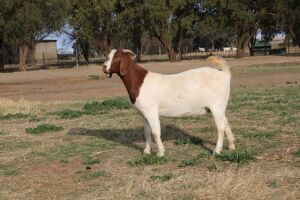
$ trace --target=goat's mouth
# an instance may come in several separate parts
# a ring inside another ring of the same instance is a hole
[[[105,74],[109,74],[110,79],[112,77],[112,73],[108,72],[105,65],[104,67],[103,65],[103,71]]]

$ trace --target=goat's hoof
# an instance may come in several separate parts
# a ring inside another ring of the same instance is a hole
[[[235,144],[231,144],[233,145],[229,145],[229,150],[235,150]]]
[[[143,152],[144,155],[149,155],[151,153],[150,150],[151,149],[144,149]]]
[[[159,157],[163,157],[164,156],[164,152],[158,152],[157,155]]]
[[[213,155],[220,155],[221,151],[221,149],[215,149],[213,153]]]

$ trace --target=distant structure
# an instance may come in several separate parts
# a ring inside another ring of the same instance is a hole
[[[34,55],[35,59],[38,64],[43,64],[56,63],[58,60],[57,50],[56,41],[58,40],[38,40],[35,47],[35,51]]]

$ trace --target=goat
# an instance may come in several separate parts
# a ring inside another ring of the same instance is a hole
[[[231,47],[223,47],[223,51],[225,52],[229,51],[227,52],[231,51]]]
[[[130,54],[135,55],[131,50],[112,49],[108,56],[108,58],[103,65],[103,72],[110,75],[116,73],[122,80],[126,88],[133,106],[137,109],[144,119],[144,132],[146,140],[146,145],[144,150],[144,154],[150,154],[151,149],[154,145],[151,135],[152,134],[156,144],[158,156],[164,156],[165,149],[162,143],[160,121],[159,116],[173,117],[190,116],[194,116],[204,114],[210,111],[214,118],[217,127],[218,135],[217,143],[214,152],[218,154],[222,151],[223,145],[224,131],[228,139],[230,151],[235,149],[235,139],[228,123],[225,112],[229,97],[230,91],[230,85],[231,75],[229,67],[224,59],[216,57],[211,57],[208,59],[217,64],[222,69],[220,70],[208,67],[204,67],[190,70],[176,74],[170,75],[166,75],[150,72],[136,64],[131,58]]]
[[[205,48],[199,47],[198,50],[200,52],[205,52]]]

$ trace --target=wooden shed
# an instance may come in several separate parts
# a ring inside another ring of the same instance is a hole
[[[58,60],[57,50],[56,41],[58,40],[41,40],[36,42],[35,51],[34,56],[37,63],[56,63]]]

